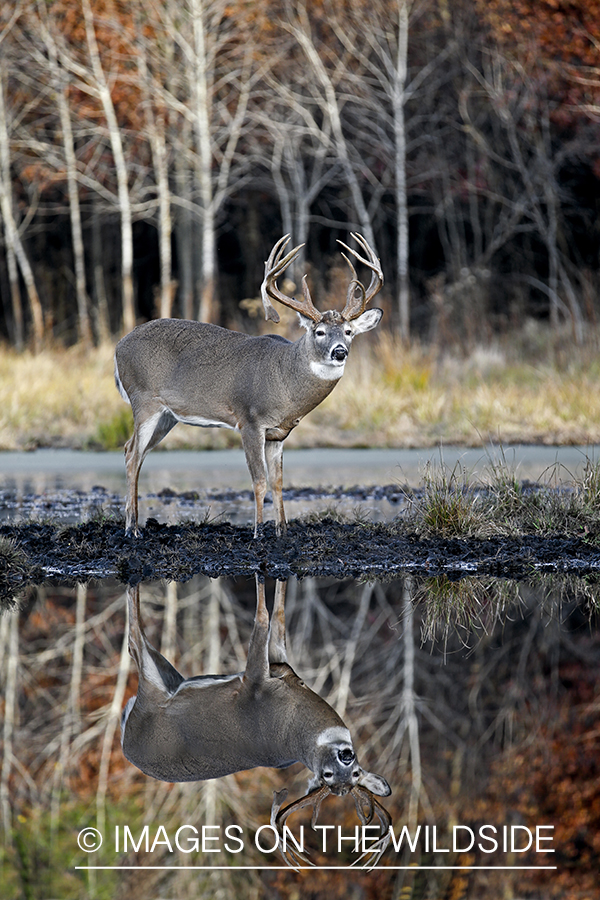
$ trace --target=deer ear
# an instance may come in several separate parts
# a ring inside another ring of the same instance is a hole
[[[315,323],[313,319],[305,316],[301,313],[297,311],[298,319],[298,324],[306,330],[309,331],[311,330]]]
[[[386,779],[381,776],[366,771],[361,769],[358,783],[369,790],[374,794],[380,796],[389,796],[391,793],[391,789]]]
[[[363,333],[376,327],[379,323],[383,314],[382,309],[374,308],[365,311],[355,319],[351,320],[355,333]]]

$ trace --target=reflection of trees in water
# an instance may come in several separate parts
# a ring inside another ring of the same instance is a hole
[[[538,746],[547,743],[560,707],[563,725],[571,688],[585,668],[593,696],[600,648],[596,632],[589,628],[589,611],[597,607],[595,587],[574,582],[538,579],[535,585],[509,582],[407,578],[384,585],[311,579],[289,584],[286,607],[290,661],[307,683],[337,709],[350,727],[361,762],[385,775],[394,790],[388,804],[394,823],[468,824],[496,814],[502,825],[524,820],[513,795],[509,809],[497,786],[527,781],[527,758],[539,758]],[[171,837],[181,824],[241,824],[246,836],[268,821],[273,790],[286,786],[294,797],[305,791],[307,771],[299,766],[280,771],[256,770],[205,783],[165,784],[145,777],[123,759],[119,743],[119,720],[126,699],[136,691],[137,679],[127,651],[124,592],[117,585],[99,587],[40,589],[37,601],[0,619],[0,675],[4,700],[0,784],[2,823],[8,841],[4,859],[5,882],[17,897],[24,877],[52,885],[57,896],[65,870],[72,872],[76,832],[87,823],[112,834],[115,824],[129,824],[135,836],[148,823],[152,837],[160,824]],[[243,669],[254,610],[254,581],[213,581],[200,576],[183,585],[143,585],[144,618],[150,640],[186,675],[208,672],[234,673]],[[215,897],[233,889],[247,896],[261,896],[261,876],[257,873],[146,872],[122,872],[113,895],[134,898],[158,889],[172,896],[201,896],[203,883]],[[161,845],[150,855],[140,850],[103,860],[104,864],[198,865],[277,863],[250,850],[239,855],[170,853]],[[322,822],[343,824],[349,834],[356,823],[353,805],[334,799],[324,805]],[[511,754],[521,753],[521,772],[506,770]],[[293,881],[286,876],[277,882],[281,890]],[[97,887],[111,876],[95,875]],[[487,794],[491,770],[495,788]]]

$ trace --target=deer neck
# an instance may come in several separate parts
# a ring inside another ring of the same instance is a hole
[[[279,756],[287,762],[300,761],[314,772],[318,767],[318,763],[323,747],[334,740],[344,740],[351,742],[350,734],[343,721],[331,706],[305,684],[288,664],[281,664],[276,667],[271,665],[271,675],[278,673],[277,678],[279,682],[277,693],[279,699],[285,696],[285,703],[275,703],[270,722],[277,725],[273,730],[273,739],[279,743]]]
[[[344,365],[333,365],[318,358],[311,343],[310,337],[307,333],[290,346],[290,363],[300,390],[304,390],[314,396],[319,396],[319,403],[331,392],[344,373]]]

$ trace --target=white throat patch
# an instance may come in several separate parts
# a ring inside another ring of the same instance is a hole
[[[332,381],[333,380],[339,380],[344,373],[345,361],[340,363],[322,363],[311,360],[310,364],[310,368],[313,374],[322,380]]]

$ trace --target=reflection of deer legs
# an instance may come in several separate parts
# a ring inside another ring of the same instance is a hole
[[[277,581],[275,588],[275,596],[273,609],[271,617],[269,636],[269,663],[287,663],[285,624],[285,601],[287,581]]]
[[[157,702],[156,692],[164,699],[175,692],[184,679],[180,674],[150,643],[145,634],[141,618],[140,597],[139,585],[134,587],[127,587],[127,597],[129,618],[128,635],[129,652],[136,664],[139,673],[138,696],[148,693]]]
[[[253,631],[250,638],[247,661],[244,679],[256,682],[262,681],[269,677],[269,664],[274,663],[287,663],[285,631],[285,599],[287,582],[276,581],[274,604],[270,622],[266,604],[265,584],[256,575],[256,589],[257,601]]]
[[[269,617],[266,605],[265,592],[265,584],[259,580],[259,576],[255,575],[257,599],[254,624],[249,643],[246,667],[243,680],[259,684],[267,680],[269,676],[268,643],[269,637]]]

